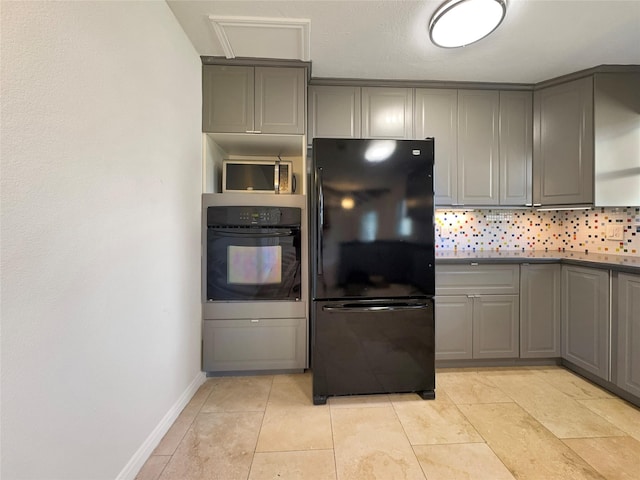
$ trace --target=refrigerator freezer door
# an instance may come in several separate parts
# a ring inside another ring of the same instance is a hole
[[[315,332],[313,354],[313,404],[324,404],[328,396],[363,394],[416,392],[425,399],[431,399],[435,397],[433,300],[428,299],[402,301],[386,300],[327,302],[315,302]]]

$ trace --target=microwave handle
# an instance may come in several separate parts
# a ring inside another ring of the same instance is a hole
[[[280,187],[279,183],[280,175],[280,161],[279,159],[275,161],[274,172],[274,193],[279,195],[280,191]]]

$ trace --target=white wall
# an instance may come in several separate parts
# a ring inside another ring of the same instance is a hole
[[[123,474],[152,432],[181,397],[200,381],[200,194],[201,190],[200,61],[165,2],[1,1],[2,122],[1,127],[1,229],[2,479],[112,479]]]

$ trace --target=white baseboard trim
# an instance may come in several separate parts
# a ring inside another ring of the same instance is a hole
[[[169,410],[136,452],[116,478],[116,480],[134,480],[137,474],[148,459],[181,412],[191,399],[199,388],[206,380],[206,376],[204,372],[199,372],[186,389],[177,401]]]

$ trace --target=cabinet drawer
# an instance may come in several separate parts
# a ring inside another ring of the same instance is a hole
[[[297,369],[305,368],[306,358],[306,318],[287,318],[285,319],[231,320],[205,320],[203,328],[203,370],[208,372]]]
[[[436,267],[436,295],[457,295],[480,294],[510,294],[515,295],[519,294],[519,266],[511,264],[507,265],[469,265],[446,265]]]

